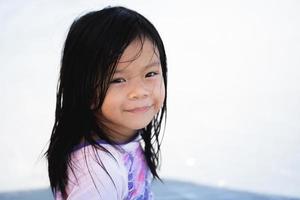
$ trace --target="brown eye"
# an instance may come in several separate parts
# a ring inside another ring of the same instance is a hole
[[[112,84],[116,84],[125,82],[127,81],[123,78],[115,78],[117,79],[113,79],[110,83]]]
[[[152,77],[158,75],[158,73],[156,72],[150,72],[146,74],[146,77]]]

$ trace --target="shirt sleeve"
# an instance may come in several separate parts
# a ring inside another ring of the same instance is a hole
[[[92,200],[123,200],[127,196],[128,190],[128,179],[127,175],[121,156],[117,153],[115,149],[110,148],[111,155],[108,153],[101,150],[96,150],[91,147],[84,148],[80,150],[72,157],[73,168],[69,170],[69,179],[67,192],[68,196],[67,200],[83,200],[87,199]]]

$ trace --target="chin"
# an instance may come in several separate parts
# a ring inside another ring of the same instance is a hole
[[[130,127],[134,127],[134,130],[137,130],[145,128],[151,121],[150,121],[146,123],[132,124],[132,126]]]

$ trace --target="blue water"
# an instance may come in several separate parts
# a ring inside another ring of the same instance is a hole
[[[288,197],[263,194],[253,193],[245,191],[240,191],[222,188],[213,187],[186,182],[179,181],[173,180],[164,180],[164,183],[154,182],[153,186],[153,190],[156,200],[300,200],[300,198],[296,198]],[[45,188],[41,189],[26,191],[19,191],[3,193],[0,193],[0,200],[53,200],[51,192],[49,188]]]

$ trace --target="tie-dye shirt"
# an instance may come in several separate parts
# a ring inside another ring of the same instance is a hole
[[[141,137],[139,134],[134,140],[128,143],[117,145],[117,149],[110,145],[102,141],[97,141],[111,153],[111,155],[103,150],[95,149],[90,145],[80,146],[72,153],[71,158],[73,169],[68,168],[68,175],[69,179],[66,191],[68,200],[116,200],[152,200],[153,196],[151,190],[152,175],[146,163],[142,147],[140,143]],[[55,200],[62,200],[61,193],[57,192],[55,196]],[[105,166],[105,170],[101,167],[101,166]]]

